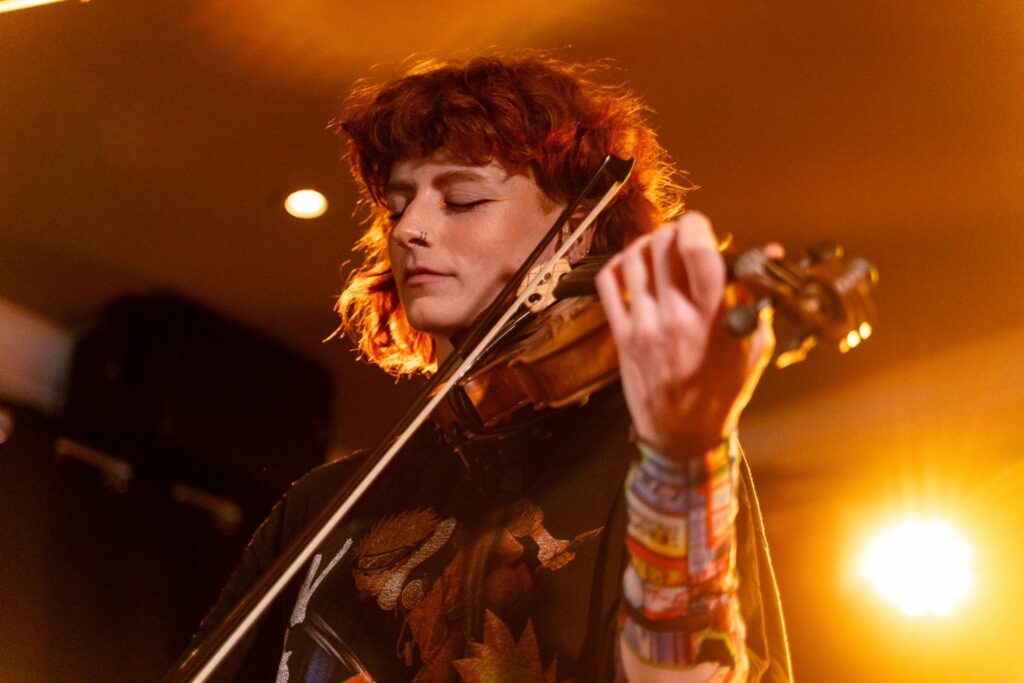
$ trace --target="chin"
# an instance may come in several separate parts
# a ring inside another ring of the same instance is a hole
[[[468,327],[471,322],[464,322],[461,317],[452,316],[448,310],[448,315],[429,315],[423,312],[407,311],[407,318],[411,327],[418,331],[429,335],[437,339],[447,339],[459,331]]]

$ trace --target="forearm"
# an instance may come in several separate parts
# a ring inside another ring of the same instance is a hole
[[[670,461],[646,450],[625,483],[629,520],[626,542],[631,560],[623,578],[623,606],[620,616],[620,656],[625,677],[633,683],[640,681],[704,682],[745,680],[748,666],[744,645],[744,627],[739,608],[735,560],[735,526],[739,450],[734,437],[709,452],[685,461]]]

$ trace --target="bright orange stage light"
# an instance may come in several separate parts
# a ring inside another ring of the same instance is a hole
[[[949,614],[955,605],[969,593],[974,583],[974,573],[971,565],[972,549],[949,525],[938,519],[904,521],[888,528],[875,537],[862,552],[858,566],[859,574],[871,583],[879,594],[909,616],[918,617],[928,614],[942,616]]]

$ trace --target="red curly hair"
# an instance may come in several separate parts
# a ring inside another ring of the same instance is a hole
[[[591,254],[610,253],[679,214],[686,186],[645,119],[646,107],[635,95],[622,87],[597,83],[598,67],[566,63],[545,54],[531,52],[508,56],[477,57],[464,62],[426,59],[408,63],[396,77],[382,84],[359,83],[347,99],[342,113],[330,126],[344,138],[351,169],[369,214],[369,226],[355,247],[364,254],[363,264],[351,273],[337,303],[342,330],[352,337],[365,357],[395,376],[429,373],[437,368],[433,338],[410,327],[400,303],[386,248],[390,229],[384,193],[393,165],[400,160],[426,157],[443,148],[451,157],[469,165],[485,165],[496,159],[511,171],[530,171],[542,192],[557,204],[568,203],[579,191],[609,153],[637,160],[627,183],[597,221]]]

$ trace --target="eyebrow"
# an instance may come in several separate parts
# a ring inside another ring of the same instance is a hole
[[[463,169],[458,169],[445,172],[437,176],[431,181],[431,185],[437,188],[444,188],[458,182],[491,182],[491,179],[484,175],[475,171]],[[384,189],[385,193],[398,192],[413,192],[416,188],[414,184],[407,182],[399,181],[397,182],[389,182]]]

